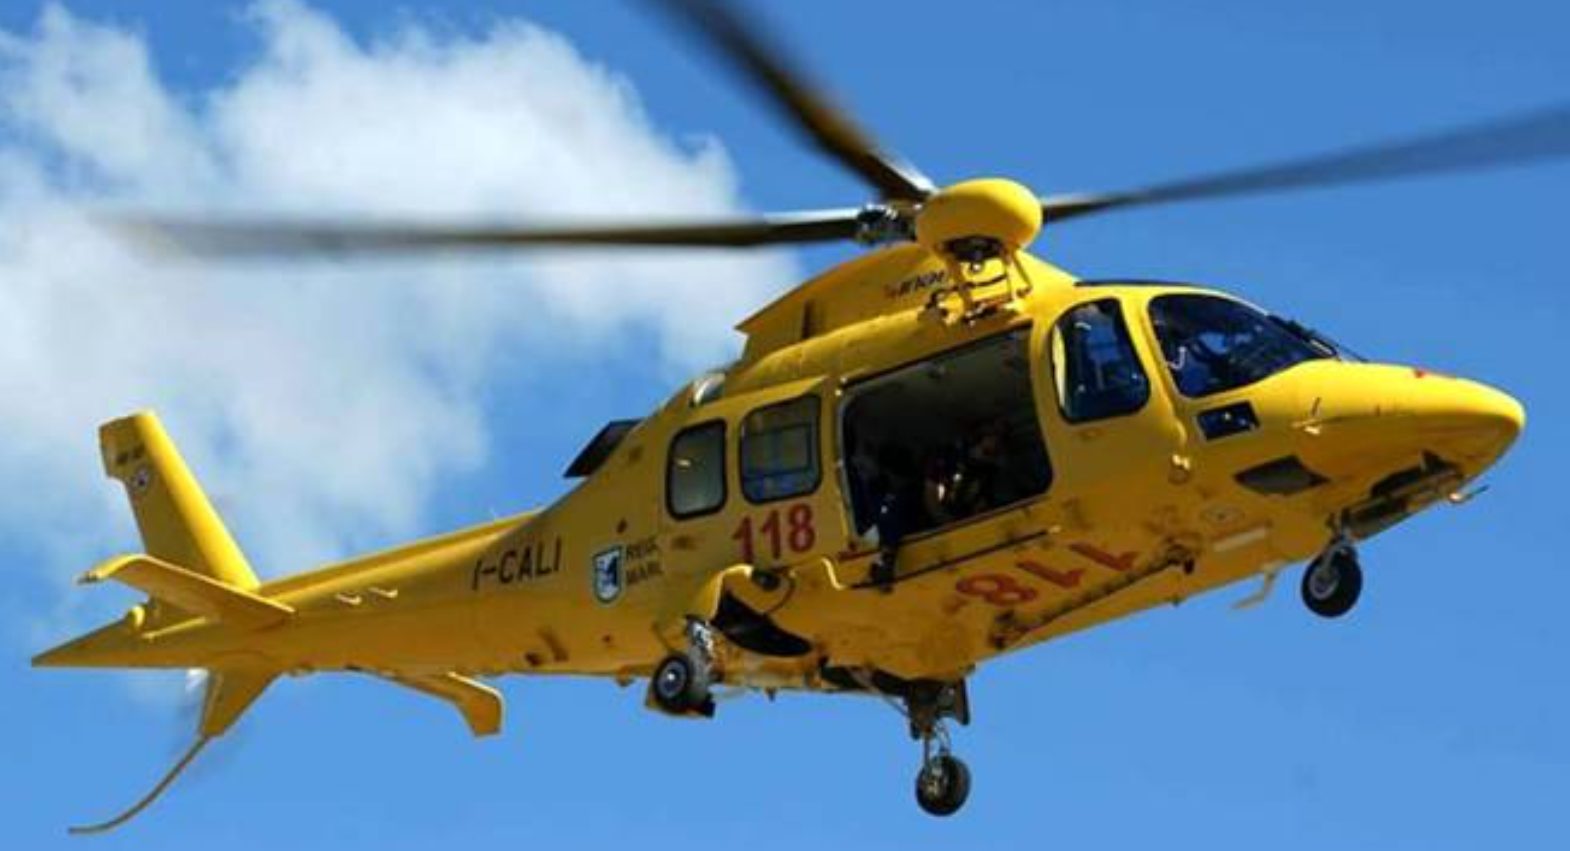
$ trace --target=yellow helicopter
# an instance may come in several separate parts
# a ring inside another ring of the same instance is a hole
[[[75,831],[109,830],[143,810],[213,738],[224,734],[279,675],[361,672],[451,703],[477,737],[500,732],[504,701],[482,678],[512,674],[605,676],[625,685],[646,680],[646,705],[676,717],[712,717],[715,686],[882,696],[901,710],[922,750],[914,794],[925,812],[954,814],[969,796],[970,771],[952,752],[947,722],[970,723],[965,677],[991,658],[1254,576],[1263,597],[1286,566],[1306,560],[1300,595],[1312,613],[1334,619],[1353,609],[1364,584],[1355,544],[1436,503],[1458,503],[1522,431],[1525,412],[1511,396],[1477,382],[1400,365],[1368,363],[1316,331],[1210,287],[1143,281],[1078,279],[1025,251],[1043,225],[1119,208],[1502,165],[1570,153],[1570,110],[1560,108],[1399,142],[1125,192],[1040,197],[1008,179],[969,180],[942,188],[868,139],[733,8],[713,0],[667,0],[666,5],[762,90],[820,149],[878,191],[867,206],[710,222],[529,227],[146,218],[119,223],[198,254],[220,256],[381,253],[551,245],[744,246],[848,240],[876,248],[799,285],[740,324],[746,347],[734,364],[696,378],[645,419],[606,424],[566,469],[578,486],[550,506],[268,582],[255,575],[152,412],[107,422],[99,433],[105,472],[124,484],[146,552],[112,557],[80,577],[85,584],[115,579],[149,596],[119,620],[35,657],[35,666],[200,669],[209,673],[195,744],[151,792],[118,818]]]

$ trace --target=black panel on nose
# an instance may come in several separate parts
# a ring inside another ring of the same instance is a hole
[[[1281,496],[1290,496],[1328,482],[1325,477],[1306,467],[1296,455],[1279,458],[1237,473],[1235,479],[1244,486],[1261,494]]]

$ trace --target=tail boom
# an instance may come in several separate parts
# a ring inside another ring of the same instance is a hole
[[[124,484],[146,552],[110,558],[79,578],[84,585],[114,580],[146,593],[149,599],[132,607],[124,617],[34,657],[38,667],[195,668],[208,672],[205,698],[193,745],[146,795],[111,820],[72,829],[73,833],[101,833],[126,823],[156,800],[212,739],[225,734],[280,674],[328,670],[363,671],[453,705],[476,737],[496,734],[502,726],[503,702],[500,692],[455,670],[457,659],[473,657],[482,645],[474,630],[467,565],[500,537],[532,515],[506,518],[261,585],[154,414],[144,412],[107,423],[99,431],[106,473]],[[424,637],[410,640],[404,628],[418,620]]]

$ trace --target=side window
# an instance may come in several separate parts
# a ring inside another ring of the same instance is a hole
[[[681,519],[714,512],[723,506],[726,498],[724,453],[725,449],[725,423],[717,420],[689,427],[677,434],[671,444],[668,456],[666,483],[667,507],[671,516]]]
[[[1059,320],[1054,329],[1051,342],[1051,361],[1060,409],[1065,419],[1073,424],[1134,413],[1143,407],[1149,397],[1149,381],[1131,342],[1117,299],[1105,299],[1076,306]]]
[[[749,502],[760,503],[811,493],[817,489],[821,476],[818,446],[819,400],[813,394],[790,401],[768,406],[749,413],[742,424],[740,447],[742,491]]]

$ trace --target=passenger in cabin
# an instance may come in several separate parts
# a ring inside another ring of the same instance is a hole
[[[931,525],[943,525],[957,519],[955,500],[960,474],[960,454],[957,448],[952,446],[939,446],[928,457],[924,465],[923,488],[923,506]]]
[[[986,421],[972,428],[967,435],[954,482],[951,511],[958,520],[985,512],[1006,503],[1000,492],[1005,441],[1005,427],[1001,421]]]
[[[879,479],[877,458],[871,443],[859,437],[852,424],[847,423],[845,434],[848,463],[848,487],[856,535],[863,536],[874,527],[879,496],[877,492]]]
[[[917,478],[915,460],[909,449],[901,444],[889,443],[879,449],[877,474],[871,489],[875,507],[874,524],[880,551],[871,568],[871,578],[874,583],[885,588],[892,583],[898,547],[903,538],[911,532],[932,525],[923,515],[921,485]]]
[[[938,526],[963,520],[1008,502],[1001,493],[1005,439],[1003,424],[999,421],[986,421],[967,429],[965,436],[951,445],[939,447],[928,459],[924,481],[923,502],[931,525]]]
[[[945,528],[1045,492],[1051,479],[1051,468],[1036,418],[1025,332],[1011,332],[909,365],[869,380],[851,391],[842,414],[846,485],[859,539],[879,550],[870,567],[869,584],[889,586],[895,579],[896,556],[915,536]]]

